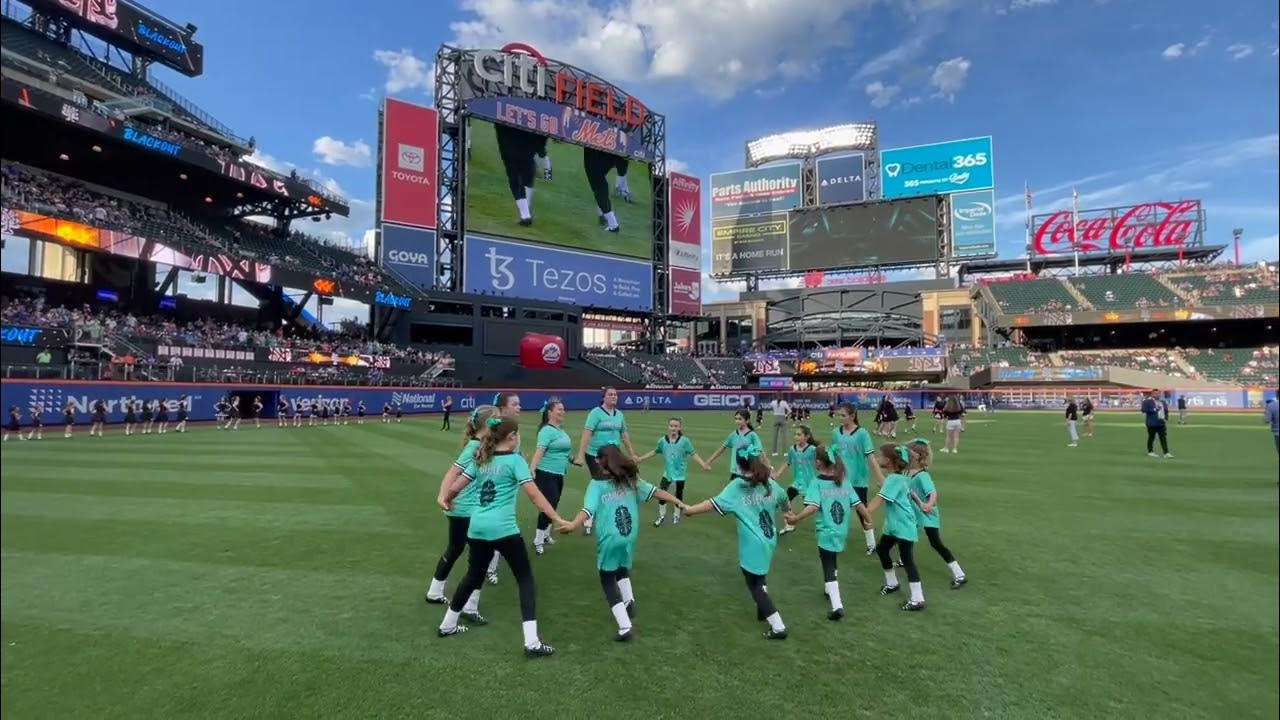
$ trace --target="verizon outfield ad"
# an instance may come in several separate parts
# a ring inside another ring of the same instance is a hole
[[[669,177],[670,240],[668,244],[669,280],[669,314],[683,316],[701,315],[701,184],[698,178],[678,173],[671,173]]]
[[[437,201],[436,174],[438,151],[438,117],[435,109],[387,98],[384,104],[382,142],[382,175],[380,179],[382,195],[382,221],[426,228],[435,228],[437,223]]]

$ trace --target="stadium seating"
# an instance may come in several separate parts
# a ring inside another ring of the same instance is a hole
[[[643,380],[644,374],[640,368],[628,360],[612,353],[589,352],[585,354],[587,360],[626,383],[631,384],[639,383]]]
[[[707,369],[711,384],[737,387],[746,385],[748,381],[745,367],[741,358],[729,357],[727,358],[699,358],[699,362]]]
[[[1213,380],[1244,386],[1262,385],[1275,388],[1280,372],[1280,350],[1275,345],[1259,348],[1248,348],[1192,349],[1184,351],[1188,365],[1204,379]]]
[[[1181,355],[1167,348],[1073,351],[1061,351],[1057,355],[1063,365],[1072,366],[1112,366],[1185,378],[1188,374],[1180,362]]]
[[[1068,282],[1097,310],[1114,310],[1155,307],[1171,307],[1183,304],[1176,294],[1154,277],[1145,273],[1128,273],[1119,275],[1094,275],[1070,278]]]
[[[702,386],[707,384],[741,387],[748,383],[741,358],[697,358],[677,353],[657,355],[638,353],[606,352],[588,352],[585,357],[592,363],[629,384]]]
[[[1177,290],[1194,306],[1256,304],[1275,304],[1280,301],[1280,282],[1275,266],[1259,268],[1230,268],[1189,273],[1173,273],[1165,276],[1166,282]]]
[[[1041,367],[1049,364],[1048,358],[1042,354],[1032,352],[1025,348],[1012,345],[994,348],[977,348],[962,344],[956,344],[949,347],[948,362],[953,374],[968,375],[990,367]]]
[[[1039,279],[1005,283],[991,283],[988,288],[1003,313],[1029,313],[1076,309],[1078,302],[1059,279],[1052,278]]]

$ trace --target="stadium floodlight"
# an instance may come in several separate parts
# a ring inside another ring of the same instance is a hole
[[[877,126],[873,123],[850,123],[814,130],[789,132],[768,136],[747,143],[747,163],[752,167],[771,161],[783,159],[803,159],[838,151],[851,150],[872,150],[876,148]]]

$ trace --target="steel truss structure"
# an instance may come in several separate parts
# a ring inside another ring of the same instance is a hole
[[[861,345],[864,338],[894,338],[919,344],[933,344],[923,331],[916,294],[878,288],[841,287],[803,292],[797,296],[769,302],[766,311],[768,333],[757,340],[766,348],[803,349],[807,347]]]
[[[436,54],[435,103],[439,115],[440,133],[437,174],[437,222],[436,275],[437,287],[457,292],[463,291],[463,246],[465,241],[467,194],[467,106],[470,101],[482,98],[522,96],[521,92],[486,80],[473,71],[471,63],[475,50],[443,45]],[[667,243],[669,219],[666,168],[666,116],[649,111],[640,127],[641,142],[651,158],[653,196],[652,215],[653,311],[646,316],[648,334],[656,342],[664,334],[668,303]],[[558,70],[579,80],[613,85],[591,73],[569,65],[558,64]]]

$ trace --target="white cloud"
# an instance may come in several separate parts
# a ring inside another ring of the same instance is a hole
[[[287,174],[296,168],[295,164],[282,160],[262,151],[261,148],[255,148],[252,154],[245,156],[244,160],[259,166],[278,173]]]
[[[1191,47],[1188,53],[1193,56],[1197,55],[1211,44],[1213,34],[1211,29],[1205,36]]]
[[[312,153],[322,162],[329,165],[342,165],[354,167],[367,167],[371,164],[372,148],[365,141],[359,140],[349,143],[326,135],[318,138],[313,142]]]
[[[666,168],[668,173],[675,173],[690,174],[690,165],[686,162],[680,159],[672,157],[668,157],[666,160]]]
[[[374,50],[373,59],[387,68],[388,73],[384,85],[386,92],[397,93],[409,90],[418,89],[430,96],[434,91],[435,65],[419,58],[409,49],[405,48],[400,50]]]
[[[1012,12],[1050,6],[1057,4],[1057,0],[1012,0],[1008,9]]]
[[[874,4],[874,0],[756,0],[746,3],[723,0],[691,3],[680,0],[619,0],[605,9],[583,0],[465,0],[462,4],[470,18],[450,25],[459,44],[469,47],[499,47],[515,36],[539,49],[543,54],[580,66],[621,84],[658,80],[685,82],[707,97],[724,100],[756,84],[778,78],[791,79],[809,76],[824,52],[849,44],[851,13]]]
[[[1251,44],[1237,43],[1231,45],[1226,48],[1227,53],[1233,61],[1241,60],[1250,56],[1254,53],[1254,48]]]
[[[891,49],[874,57],[863,64],[857,73],[856,78],[863,79],[884,73],[912,62],[925,51],[930,41],[940,32],[940,28],[929,22],[916,29],[911,36]]]
[[[963,89],[967,81],[967,77],[972,65],[971,61],[963,57],[956,57],[942,62],[937,65],[931,77],[930,82],[937,91],[936,95],[945,98],[950,101],[954,101],[955,95]]]
[[[897,85],[886,85],[881,80],[876,80],[866,85],[864,89],[870,100],[871,107],[880,108],[884,108],[891,104],[901,91],[901,87]]]
[[[1183,57],[1186,47],[1185,43],[1176,43],[1167,47],[1162,51],[1161,56],[1165,61],[1173,61]]]

